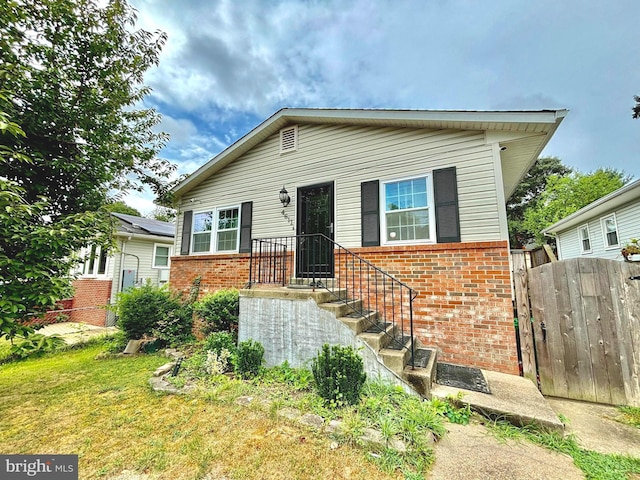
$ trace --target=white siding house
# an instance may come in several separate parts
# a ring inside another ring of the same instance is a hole
[[[171,270],[171,287],[187,292],[195,278],[199,278],[201,292],[266,283],[254,275],[265,273],[284,279],[291,275],[315,288],[314,274],[321,269],[323,277],[347,282],[348,255],[372,266],[414,290],[412,329],[424,344],[437,346],[444,360],[512,373],[517,371],[505,202],[565,118],[566,110],[510,111],[345,110],[337,109],[281,109],[195,171],[173,190],[178,206],[176,244]],[[371,302],[372,288],[358,294]],[[330,249],[315,248],[319,243]]]
[[[170,259],[173,253],[173,245],[175,228],[174,224],[120,213],[112,213],[116,224],[115,233],[117,249],[109,254],[102,251],[99,246],[89,246],[79,253],[85,260],[77,269],[78,278],[74,282],[74,294],[70,320],[101,325],[114,323],[114,313],[106,310],[105,306],[114,303],[118,294],[129,285],[150,282],[155,285],[164,285],[169,279]]]
[[[622,260],[621,250],[625,244],[634,238],[640,238],[640,180],[636,180],[586,206],[543,230],[544,235],[555,236],[557,243],[559,260],[581,257],[595,257]]]

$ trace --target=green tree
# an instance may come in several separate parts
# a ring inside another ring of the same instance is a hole
[[[560,159],[556,157],[539,157],[521,181],[507,202],[507,216],[509,228],[510,242],[512,248],[521,248],[526,245],[535,241],[535,237],[528,232],[524,226],[524,218],[526,210],[534,207],[539,200],[541,193],[545,190],[549,178],[552,174],[561,177],[566,176],[572,172],[571,168],[563,165]]]
[[[150,89],[143,85],[143,75],[148,68],[157,64],[160,50],[166,39],[165,34],[134,30],[135,12],[124,0],[112,0],[103,8],[92,0],[6,0],[0,3],[0,90],[2,94],[0,114],[0,336],[26,333],[17,323],[21,319],[42,312],[70,293],[72,268],[79,248],[91,243],[108,245],[111,225],[103,207],[111,190],[141,189],[146,183],[161,197],[173,166],[155,156],[166,140],[166,135],[153,131],[161,119],[155,110],[139,107]]]
[[[545,239],[540,231],[594,201],[621,187],[631,179],[623,172],[618,170],[601,168],[591,173],[586,174],[578,172],[562,177],[555,175],[549,177],[546,188],[541,194],[535,205],[525,211],[523,225],[524,229],[540,244],[545,243]]]
[[[131,215],[141,217],[141,213],[136,209],[127,205],[122,201],[114,201],[116,202],[109,203],[105,205],[105,210],[110,213],[119,213]]]
[[[157,206],[152,213],[151,211],[150,217],[156,220],[172,223],[176,221],[176,210],[168,207],[161,206]]]
[[[139,190],[146,184],[161,195],[173,166],[155,156],[166,140],[166,135],[153,131],[161,118],[154,109],[139,108],[150,89],[143,85],[143,75],[148,68],[156,64],[167,35],[133,29],[136,13],[124,0],[111,0],[103,9],[94,0],[7,0],[0,3],[0,64],[10,73],[1,80],[0,88],[12,92],[14,99],[7,114],[24,129],[25,136],[5,138],[6,146],[33,159],[30,165],[9,158],[0,168],[0,175],[14,181],[24,189],[24,197],[29,202],[36,202],[42,195],[48,199],[47,214],[54,218],[101,208],[110,190]]]
[[[0,338],[6,337],[12,340],[16,336],[27,336],[33,330],[22,325],[19,320],[42,314],[70,292],[70,272],[75,263],[74,252],[89,242],[107,243],[109,236],[108,222],[103,221],[100,213],[86,213],[69,215],[55,222],[51,221],[46,214],[51,208],[45,197],[30,203],[25,197],[25,190],[15,182],[0,176]],[[23,137],[25,132],[11,120],[3,108],[8,102],[5,92],[0,92],[0,137]],[[28,165],[32,163],[29,158],[15,153],[2,144],[0,148],[0,165],[6,163],[8,158]]]

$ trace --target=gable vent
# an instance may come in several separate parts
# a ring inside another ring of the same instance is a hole
[[[294,126],[280,130],[280,153],[284,153],[298,150],[297,149],[298,143],[298,126]]]

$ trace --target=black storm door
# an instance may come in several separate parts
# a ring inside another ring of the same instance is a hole
[[[310,236],[314,234],[323,234],[332,240],[334,239],[334,215],[333,196],[334,184],[332,182],[322,184],[297,188],[297,231],[299,236],[297,248],[297,277],[302,278],[324,278],[333,277],[334,268],[333,243],[319,236]]]

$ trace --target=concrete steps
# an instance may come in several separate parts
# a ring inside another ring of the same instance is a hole
[[[422,346],[418,340],[414,338],[414,352],[424,361],[418,361],[415,366],[411,366],[411,337],[405,337],[403,346],[393,340],[399,333],[396,326],[384,321],[376,311],[362,310],[362,301],[358,299],[347,299],[347,293],[346,289],[337,288],[334,279],[299,279],[293,278],[287,287],[283,288],[287,297],[300,298],[313,298],[320,308],[329,312],[338,320],[350,328],[356,336],[372,348],[386,368],[393,372],[409,384],[421,395],[428,398],[430,394],[432,385],[436,378],[437,350]]]

